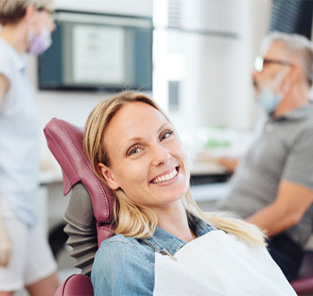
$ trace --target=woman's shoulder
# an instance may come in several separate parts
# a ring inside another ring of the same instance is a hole
[[[123,236],[125,235],[117,234],[103,241],[100,246],[97,252],[97,254],[106,253],[104,254],[113,253],[117,253],[124,252],[128,253],[132,252],[134,248],[137,243],[135,239],[133,238]]]
[[[138,242],[135,238],[129,237],[127,237],[121,234],[116,234],[118,235],[113,235],[113,236],[103,241],[100,246],[99,250],[103,249],[118,248],[127,249],[132,248],[138,244]]]
[[[149,260],[149,256],[154,256],[154,254],[147,255],[148,250],[143,244],[142,246],[139,240],[118,234],[102,242],[102,243],[96,254],[92,270],[91,276],[95,292],[95,295],[102,295],[106,294],[111,295],[129,295],[129,291],[137,291],[130,295],[151,295],[152,295],[154,284],[154,263]]]
[[[12,76],[14,72],[14,69],[11,56],[4,50],[3,51],[0,45],[0,73],[5,76],[10,80],[12,79]]]
[[[96,259],[102,261],[104,260],[108,262],[109,260],[116,261],[123,261],[123,262],[131,260],[136,257],[138,261],[139,260],[146,261],[149,265],[151,262],[151,253],[155,253],[151,249],[142,243],[141,241],[131,237],[127,237],[121,234],[117,234],[110,238],[103,241],[100,246],[96,254]]]

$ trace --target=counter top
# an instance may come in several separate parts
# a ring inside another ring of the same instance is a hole
[[[40,173],[39,179],[40,183],[40,185],[46,185],[52,183],[61,182],[61,183],[63,182],[63,178],[61,169],[59,168],[54,168],[56,169],[42,170]]]

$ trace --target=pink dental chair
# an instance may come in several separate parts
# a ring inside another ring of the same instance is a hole
[[[309,295],[313,296],[313,250],[307,250],[304,257],[299,273],[298,278],[291,282],[291,284],[294,289],[298,295]]]
[[[64,218],[67,224],[64,230],[69,236],[67,244],[73,247],[71,256],[77,259],[75,267],[82,269],[82,274],[77,274],[70,277],[60,286],[55,295],[93,295],[93,288],[89,277],[91,270],[95,253],[102,241],[112,236],[114,229],[114,225],[112,225],[114,194],[104,183],[99,180],[93,172],[91,165],[83,150],[83,130],[64,121],[54,118],[46,126],[44,130],[48,146],[54,156],[62,168],[63,178],[63,191],[64,195],[68,194],[71,190],[71,198]]]
[[[64,230],[69,236],[67,243],[73,248],[71,256],[77,259],[75,267],[82,269],[82,274],[76,274],[71,276],[60,286],[55,295],[57,296],[64,295],[66,296],[93,295],[93,289],[90,278],[90,274],[94,258],[95,253],[102,241],[112,236],[114,231],[114,225],[112,225],[114,194],[108,187],[99,180],[93,172],[91,165],[83,150],[83,130],[65,121],[54,118],[46,125],[44,131],[48,146],[61,167],[63,175],[63,190],[64,196],[71,191],[70,201],[64,217],[67,223]],[[298,295],[313,295],[313,251],[308,251],[305,256],[298,278],[291,283]]]

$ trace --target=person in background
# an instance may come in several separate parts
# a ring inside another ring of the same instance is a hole
[[[37,55],[41,53],[51,45],[51,32],[56,28],[51,15],[53,11],[53,3],[49,0],[0,0],[0,22],[1,26],[0,37],[0,296],[8,296],[25,287],[31,295],[54,295],[58,285],[58,280],[56,272],[57,267],[43,232],[38,225],[36,214],[36,197],[38,188],[39,158],[39,133],[35,92],[26,76],[26,53]]]
[[[152,99],[143,94],[123,91],[110,100],[103,101],[94,108],[87,121],[84,138],[84,148],[97,176],[114,191],[116,197],[113,222],[116,226],[114,236],[103,241],[95,257],[91,276],[95,295],[239,295],[243,296],[262,295],[296,295],[281,271],[266,250],[263,233],[254,225],[238,219],[210,213],[203,213],[195,203],[190,192],[190,172],[186,154],[181,141],[173,125]]]
[[[261,56],[256,59],[254,72],[252,76],[257,102],[266,112],[268,117],[261,132],[238,165],[236,159],[221,158],[219,163],[227,167],[229,171],[235,171],[230,183],[230,192],[222,202],[219,209],[233,212],[264,230],[269,237],[268,242],[268,249],[273,258],[281,268],[288,280],[292,280],[297,276],[303,256],[303,249],[313,230],[313,112],[313,105],[308,98],[313,78],[313,50],[312,43],[304,37],[299,35],[274,32],[266,36],[262,43]]]

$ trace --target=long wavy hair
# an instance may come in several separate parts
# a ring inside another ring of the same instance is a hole
[[[84,138],[84,148],[96,174],[102,182],[107,183],[100,170],[99,163],[102,163],[109,168],[111,164],[106,148],[105,137],[105,132],[111,120],[114,116],[124,105],[136,102],[143,102],[158,110],[170,122],[168,117],[152,99],[143,94],[129,91],[125,91],[118,94],[109,100],[105,100],[96,106],[89,116],[86,124]],[[148,237],[153,234],[158,223],[156,215],[150,208],[136,204],[130,200],[123,190],[120,188],[114,191],[116,198],[114,213],[114,222],[116,226],[115,233],[140,239]],[[189,188],[182,201],[187,212],[205,221],[209,224],[228,233],[233,234],[253,244],[265,245],[265,237],[262,231],[254,225],[237,218],[225,215],[224,213],[211,212],[205,213],[198,207],[192,196]]]

